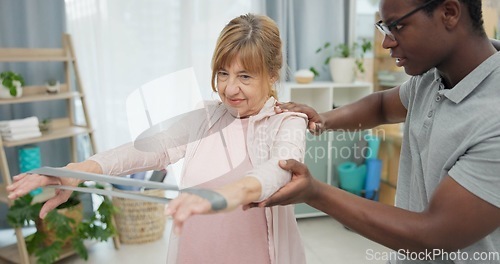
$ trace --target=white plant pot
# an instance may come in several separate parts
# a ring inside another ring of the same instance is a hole
[[[356,67],[355,58],[331,58],[329,64],[331,75],[334,83],[350,83],[354,82],[356,74]]]
[[[56,83],[57,84],[52,85],[46,84],[46,88],[48,93],[52,94],[59,93],[60,89],[60,84],[58,80]]]
[[[22,96],[22,92],[23,90],[21,86],[17,86],[16,88],[17,94],[15,97],[11,95],[10,92],[10,90],[5,87],[4,86],[0,84],[0,98],[7,99],[14,98],[16,97],[17,98]]]

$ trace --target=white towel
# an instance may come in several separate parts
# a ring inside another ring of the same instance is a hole
[[[25,139],[31,138],[38,137],[42,135],[40,131],[36,132],[34,132],[15,134],[7,136],[2,136],[2,138],[6,141],[13,141]]]
[[[39,122],[38,117],[34,116],[30,117],[27,117],[29,118],[10,120],[4,121],[0,121],[0,128],[14,128],[21,127],[34,126],[38,126]]]
[[[29,126],[25,127],[15,127],[11,128],[7,127],[0,128],[0,134],[4,136],[8,136],[12,134],[26,133],[31,132],[39,132],[40,130],[38,126]]]

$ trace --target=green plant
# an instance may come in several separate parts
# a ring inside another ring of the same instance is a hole
[[[34,254],[37,258],[38,264],[53,263],[60,255],[64,245],[68,242],[82,259],[87,260],[88,256],[87,250],[84,244],[84,240],[93,239],[100,241],[105,241],[116,234],[116,229],[112,222],[112,215],[118,210],[113,205],[109,198],[101,196],[102,202],[98,208],[88,219],[84,219],[78,223],[73,219],[65,215],[59,213],[58,210],[53,210],[47,214],[44,220],[45,228],[39,228],[37,223],[37,231],[25,238],[27,249],[30,254]],[[34,222],[40,221],[39,213],[43,203],[38,203],[32,204],[33,197],[29,194],[15,200],[13,205],[9,209],[7,216],[7,220],[10,225],[14,227],[22,227]],[[72,196],[64,203],[60,205],[57,209],[67,208],[78,205],[80,201],[76,192],[73,192]],[[47,238],[51,235],[53,241],[47,244]],[[96,183],[96,188],[102,188],[104,187]]]
[[[0,79],[2,80],[2,84],[5,88],[9,89],[11,97],[12,96],[16,96],[17,94],[17,88],[18,86],[22,86],[24,85],[24,81],[23,77],[19,74],[15,73],[11,71],[7,71],[0,73]]]
[[[322,46],[317,49],[315,53],[319,54],[323,53],[326,57],[323,64],[328,66],[330,61],[333,57],[337,57],[346,58],[352,57],[356,58],[356,63],[358,70],[362,73],[365,71],[363,61],[365,53],[372,49],[372,43],[364,38],[361,44],[355,42],[350,46],[344,43],[339,44],[333,47],[330,42],[327,42]],[[310,67],[310,70],[316,75],[314,76],[319,76],[319,71],[314,67]]]
[[[47,83],[49,86],[53,86],[57,85],[57,82],[59,82],[55,79],[49,79],[47,82]]]

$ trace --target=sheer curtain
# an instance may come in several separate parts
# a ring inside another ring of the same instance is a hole
[[[190,67],[194,68],[203,98],[208,99],[216,98],[210,87],[210,60],[219,32],[230,19],[247,12],[260,13],[263,5],[261,1],[231,0],[151,0],[147,1],[125,0],[65,0],[68,33],[72,35],[88,105],[92,124],[96,132],[97,151],[102,151],[122,144],[131,140],[125,112],[125,104],[127,96],[143,84],[166,74]],[[167,104],[165,110],[170,111]]]
[[[290,76],[293,80],[293,73],[300,69],[307,69],[312,66],[316,66],[320,71],[320,77],[316,80],[330,80],[329,71],[327,67],[317,67],[323,64],[324,58],[315,54],[315,51],[327,41],[335,45],[346,42],[346,28],[348,16],[346,14],[346,10],[348,6],[348,1],[314,0],[272,0],[265,3],[266,14],[276,21],[280,29],[281,37],[284,43],[285,56]]]

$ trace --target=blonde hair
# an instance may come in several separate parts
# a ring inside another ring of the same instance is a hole
[[[275,82],[280,80],[280,72],[283,63],[282,54],[282,45],[277,25],[273,20],[266,16],[251,14],[245,14],[233,19],[224,27],[219,36],[212,59],[212,75],[211,84],[213,91],[217,91],[216,86],[216,77],[218,71],[226,66],[238,57],[241,63],[243,68],[251,73],[258,74]],[[277,97],[276,91],[273,87],[274,83],[269,83],[269,96]]]

